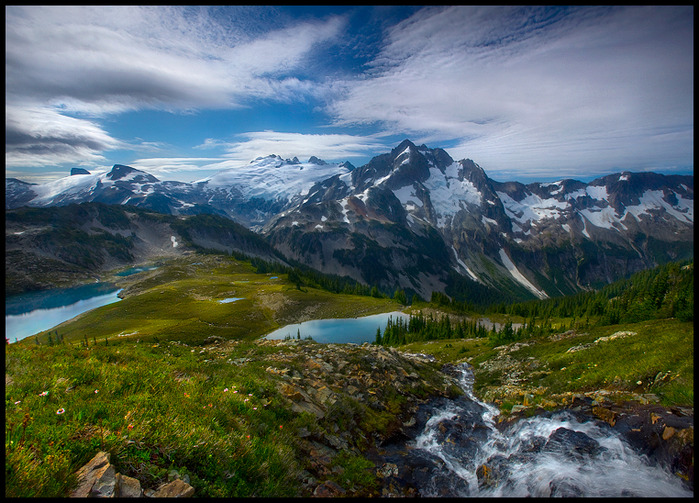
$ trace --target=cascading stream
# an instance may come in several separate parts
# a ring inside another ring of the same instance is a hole
[[[465,362],[457,367],[465,395],[448,403],[434,412],[411,447],[443,468],[438,483],[428,482],[417,488],[421,496],[468,496],[553,497],[557,496],[616,497],[691,497],[694,493],[685,487],[679,478],[659,467],[651,465],[647,457],[638,454],[606,423],[592,420],[581,422],[567,411],[518,420],[501,432],[496,426],[497,408],[481,401],[473,394],[473,371]]]

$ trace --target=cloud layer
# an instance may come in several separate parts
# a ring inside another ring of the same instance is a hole
[[[6,163],[10,168],[109,163],[108,152],[143,153],[143,145],[167,145],[170,140],[152,137],[115,137],[109,129],[123,114],[149,110],[170,111],[174,116],[226,109],[231,115],[200,148],[219,149],[221,167],[268,154],[350,159],[382,153],[389,147],[379,138],[398,137],[446,148],[455,159],[472,158],[491,175],[511,179],[591,176],[621,170],[687,171],[693,164],[693,7],[490,7],[448,6],[388,10],[384,7],[302,9],[243,7],[6,7]],[[273,104],[300,104],[313,111],[316,124],[294,127],[293,117],[285,117],[286,125],[252,128],[236,120],[236,111],[264,108],[273,117]],[[168,162],[163,157],[137,160],[144,166],[162,162],[162,172],[175,175],[181,170],[217,165],[216,156],[204,159],[174,149]]]
[[[302,64],[312,48],[336,36],[342,26],[342,19],[335,17],[259,32],[261,11],[234,11],[242,16],[233,23],[225,23],[226,16],[213,17],[210,10],[194,8],[142,7],[9,7],[6,12],[6,100],[14,105],[12,115],[6,122],[11,129],[6,137],[6,161],[13,166],[68,162],[88,162],[101,158],[100,152],[120,144],[89,120],[68,118],[67,114],[98,118],[129,111],[149,109],[176,111],[244,107],[256,100],[290,101],[317,91],[293,75],[293,71]],[[61,138],[67,139],[61,155],[52,161],[41,154],[57,150]],[[36,132],[45,127],[51,127],[50,138]],[[76,134],[83,142],[72,141],[76,130],[83,130]],[[45,125],[40,112],[46,113]],[[32,138],[31,149],[26,146]]]
[[[693,37],[692,8],[674,9],[660,7],[626,8],[583,8],[568,10],[514,7],[453,7],[424,9],[391,30],[381,54],[374,58],[370,75],[349,88],[346,97],[331,105],[337,124],[380,123],[384,128],[405,131],[427,142],[454,140],[457,146],[449,150],[456,157],[469,156],[492,171],[538,170],[543,173],[563,169],[569,172],[589,170],[596,163],[599,170],[660,167],[657,152],[667,154],[669,165],[692,164],[693,106]]]

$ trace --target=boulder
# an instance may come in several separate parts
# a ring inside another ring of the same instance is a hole
[[[117,473],[116,476],[116,488],[115,497],[126,498],[134,498],[142,496],[142,491],[140,483],[138,479],[130,477]]]
[[[106,497],[110,498],[115,496],[117,481],[116,477],[117,473],[113,465],[109,464],[105,468],[101,473],[101,475],[97,478],[90,491],[89,496],[92,497]]]
[[[96,482],[105,472],[110,465],[110,455],[108,452],[100,451],[85,465],[76,472],[78,483],[78,487],[70,493],[70,497],[86,497],[90,496],[91,491]]]
[[[329,480],[327,480],[321,484],[316,487],[313,494],[316,497],[338,497],[343,495],[347,492],[343,488],[334,482]]]
[[[167,498],[192,497],[195,491],[192,486],[179,479],[172,480],[173,481],[163,485],[154,493],[152,497],[159,498]]]

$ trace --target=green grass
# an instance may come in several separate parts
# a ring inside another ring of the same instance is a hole
[[[294,479],[297,462],[293,455],[293,417],[278,399],[276,390],[261,365],[236,366],[200,347],[192,348],[180,344],[119,342],[87,348],[64,346],[9,347],[6,359],[6,371],[14,381],[6,388],[6,496],[65,496],[73,481],[70,474],[92,457],[97,450],[108,450],[118,472],[138,477],[147,487],[166,480],[167,470],[174,468],[189,474],[199,496],[290,496],[296,494]],[[255,348],[245,344],[232,348],[231,357],[250,353]]]
[[[197,343],[210,336],[214,335],[230,339],[251,340],[287,324],[318,318],[338,318],[374,314],[400,309],[395,301],[370,297],[336,294],[308,287],[299,290],[287,280],[286,275],[256,274],[250,264],[221,256],[196,255],[185,259],[176,259],[149,273],[123,278],[109,276],[103,279],[115,281],[124,288],[124,300],[91,311],[37,336],[41,343],[47,343],[49,333],[59,333],[65,342],[78,343],[83,340],[112,341],[124,338],[139,340],[179,340],[190,343]],[[243,299],[230,303],[218,302],[229,297],[238,297]]]
[[[495,360],[500,350],[492,347],[486,339],[455,339],[414,343],[401,347],[407,351],[433,354],[441,363],[468,361],[474,366],[476,393],[498,403],[502,409],[507,410],[516,403],[522,403],[524,395],[529,395],[529,404],[548,404],[549,407],[560,404],[561,395],[608,390],[620,400],[651,394],[657,396],[661,404],[668,406],[676,405],[693,406],[693,323],[669,319],[591,328],[584,332],[579,330],[574,337],[555,340],[546,337],[538,339],[524,339],[519,343],[530,344],[508,354],[515,366],[523,371],[521,382],[514,386],[505,387],[508,370],[515,367],[487,369],[487,364]],[[638,335],[593,344],[596,339],[609,336],[620,331],[632,331]],[[590,348],[568,353],[571,347],[591,344]]]

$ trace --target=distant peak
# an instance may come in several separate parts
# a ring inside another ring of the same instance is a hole
[[[78,167],[74,167],[73,169],[72,167],[70,174],[71,176],[76,175],[89,175],[90,173],[89,171],[83,168]]]
[[[308,161],[308,163],[319,165],[327,165],[327,162],[315,156],[311,156]]]
[[[112,169],[107,175],[107,179],[108,178],[112,180],[116,180],[121,178],[138,170],[129,166],[117,164],[115,164]]]
[[[404,151],[408,148],[411,148],[417,150],[417,148],[414,143],[407,139],[404,139],[398,146],[392,150],[392,154],[395,155],[393,156],[398,155]]]
[[[110,172],[105,176],[109,179],[115,181],[132,175],[136,175],[141,178],[142,182],[156,182],[159,180],[151,175],[147,173],[132,167],[124,165],[115,164]]]

